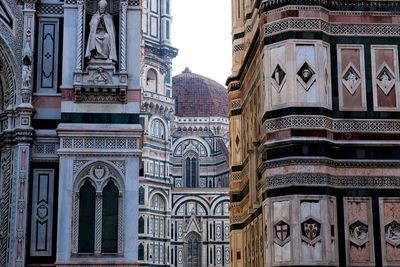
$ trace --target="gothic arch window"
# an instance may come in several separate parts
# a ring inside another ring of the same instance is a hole
[[[117,253],[118,247],[118,210],[119,201],[118,199],[119,191],[114,182],[112,180],[107,183],[103,190],[102,209],[102,253]]]
[[[186,236],[185,240],[184,247],[186,262],[185,266],[190,267],[198,267],[202,266],[201,263],[201,236],[195,232],[191,232]]]
[[[144,260],[144,248],[143,244],[139,244],[138,249],[138,260]]]
[[[139,190],[139,203],[140,205],[144,205],[145,203],[145,189],[142,187],[140,187]]]
[[[163,197],[159,194],[155,194],[151,199],[150,203],[150,207],[152,210],[159,211],[159,215],[157,215],[151,216],[151,220],[149,222],[149,234],[153,236],[154,237],[164,238],[166,236],[165,225],[167,221],[166,220],[165,215],[161,214],[166,210],[166,203]]]
[[[144,233],[144,221],[143,217],[140,217],[138,221],[138,229],[139,233]]]
[[[157,77],[157,73],[154,69],[150,68],[147,72],[146,79],[146,88],[149,92],[150,91],[154,93],[157,93],[157,85],[158,81]]]
[[[151,203],[151,209],[159,211],[164,211],[165,209],[165,202],[163,198],[158,194],[157,194],[153,196]]]
[[[186,187],[191,188],[195,188],[199,186],[198,179],[199,181],[199,161],[197,153],[191,151],[184,155],[183,170],[184,168],[185,183]]]
[[[122,226],[123,209],[122,208],[122,191],[123,183],[118,171],[106,163],[101,162],[97,162],[84,167],[80,173],[83,177],[78,174],[75,184],[75,189],[73,211],[73,220],[72,251],[73,255],[82,254],[92,254],[96,255],[107,254],[121,254],[123,237]]]
[[[88,179],[79,190],[79,234],[78,253],[94,253],[95,229],[95,193],[95,189]]]
[[[164,123],[160,120],[158,119],[154,119],[151,124],[150,131],[150,135],[157,138],[161,139],[165,139],[165,128]]]

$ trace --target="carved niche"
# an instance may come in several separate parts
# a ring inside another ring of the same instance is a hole
[[[127,27],[127,12],[128,0],[117,1],[111,0],[92,0],[90,1],[84,1],[78,5],[78,35],[78,50],[77,67],[75,73],[74,85],[75,93],[75,101],[85,103],[126,103],[127,86],[126,57]]]

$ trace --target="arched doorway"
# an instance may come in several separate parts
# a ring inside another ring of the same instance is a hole
[[[0,209],[0,213],[2,218],[0,226],[0,232],[4,233],[4,235],[0,236],[0,266],[8,266],[14,264],[14,259],[10,255],[12,250],[9,237],[12,230],[10,226],[10,221],[12,209],[11,207],[13,199],[12,192],[13,170],[14,155],[10,144],[15,140],[9,139],[0,144],[0,160],[1,164],[0,173],[0,200],[2,204]],[[11,51],[4,40],[7,40],[0,35],[0,124],[4,128],[1,130],[12,129],[15,124],[9,122],[7,116],[4,116],[4,113],[8,108],[16,105],[16,74],[15,76],[16,65]],[[7,112],[14,117],[16,117],[14,110],[10,109]]]
[[[189,232],[191,233],[188,233],[185,239],[184,247],[185,255],[185,267],[200,267],[201,265],[201,254],[202,246],[201,237],[198,233],[194,232]]]

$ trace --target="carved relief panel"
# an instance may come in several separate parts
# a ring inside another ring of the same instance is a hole
[[[366,110],[365,68],[364,63],[364,48],[360,45],[338,45],[338,80],[339,100],[340,110]]]
[[[322,232],[322,222],[321,205],[320,201],[316,200],[304,200],[300,202],[300,211],[301,251],[302,262],[315,262],[322,261],[322,251],[323,247],[322,240],[323,233]]]
[[[38,63],[37,74],[37,89],[39,93],[50,93],[54,94],[57,93],[58,87],[58,74],[59,42],[59,18],[39,18],[38,43],[38,51],[39,55],[37,65]]]
[[[240,165],[242,162],[242,142],[241,137],[242,139],[241,130],[241,116],[232,116],[230,119],[230,132],[231,138],[230,136],[231,144],[231,148],[232,150],[230,154],[231,155],[230,162],[231,165]]]
[[[265,111],[292,106],[313,106],[331,108],[331,80],[330,57],[329,46],[321,41],[303,41],[291,40],[275,44],[266,48],[264,61],[265,89]]]
[[[334,197],[320,196],[299,196],[289,198],[273,198],[264,202],[264,222],[259,236],[263,236],[263,242],[258,245],[264,249],[264,254],[265,266],[296,265],[305,264],[318,266],[328,264],[334,264],[338,263],[338,256],[336,247],[337,239],[336,199]]]
[[[292,258],[292,251],[291,253],[292,245],[292,237],[291,212],[291,201],[277,201],[272,203],[273,215],[272,225],[273,245],[273,261],[277,263],[290,262]]]
[[[32,231],[31,235],[30,256],[52,256],[52,252],[53,214],[54,182],[54,169],[34,169],[33,174],[33,178],[32,209],[32,214],[31,227]]]
[[[399,78],[398,55],[398,51],[397,46],[371,46],[372,76],[374,103],[374,110],[379,111],[399,111]]]
[[[368,198],[345,198],[344,201],[345,234],[346,241],[347,261],[347,266],[374,266],[374,248],[372,219],[371,200]]]
[[[380,199],[380,207],[381,229],[381,237],[382,249],[383,261],[385,266],[400,266],[400,199],[396,198],[392,199],[388,199]]]

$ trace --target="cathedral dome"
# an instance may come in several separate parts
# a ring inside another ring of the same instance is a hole
[[[228,117],[228,106],[227,91],[225,87],[215,81],[200,75],[193,73],[187,68],[180,74],[172,78],[173,88],[173,96],[176,102],[176,116],[183,117]]]

